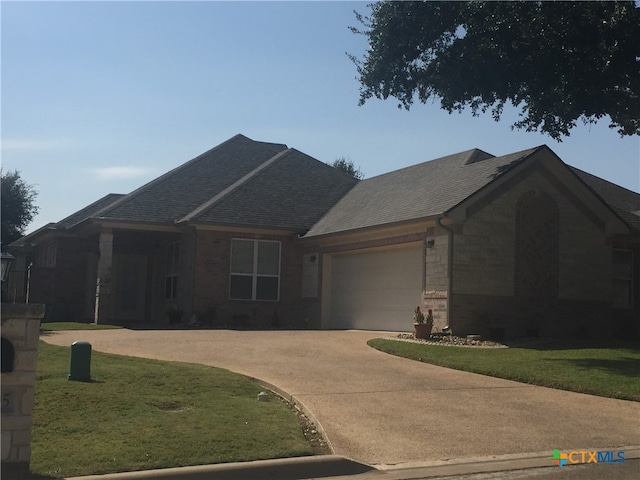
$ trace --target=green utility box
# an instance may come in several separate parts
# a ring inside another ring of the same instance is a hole
[[[90,343],[85,341],[76,341],[71,346],[69,370],[68,380],[88,382],[91,380],[90,372],[91,360],[91,353],[92,347]]]

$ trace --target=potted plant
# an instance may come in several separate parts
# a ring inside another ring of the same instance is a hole
[[[426,316],[424,314],[418,305],[414,311],[413,321],[414,319],[414,334],[417,339],[428,339],[431,333],[433,325],[433,318],[432,309],[429,309]]]

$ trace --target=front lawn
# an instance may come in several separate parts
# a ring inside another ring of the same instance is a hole
[[[368,345],[387,353],[440,366],[543,386],[613,398],[640,401],[640,348],[630,344],[620,344],[614,347],[575,342],[526,348],[470,348],[422,344],[386,339],[372,339]]]
[[[31,469],[36,474],[60,477],[216,463],[311,455],[313,451],[305,439],[298,418],[284,402],[270,394],[268,403],[256,400],[261,387],[243,376],[221,369],[199,365],[158,361],[92,352],[91,383],[68,381],[69,348],[53,346],[40,341],[33,416]]]

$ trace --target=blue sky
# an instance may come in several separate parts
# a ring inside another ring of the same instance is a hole
[[[21,171],[23,179],[37,188],[40,211],[28,231],[65,217],[108,193],[126,193],[239,133],[256,140],[283,143],[328,163],[341,156],[350,157],[369,177],[476,146],[497,156],[546,143],[567,163],[635,191],[640,191],[640,140],[636,137],[621,138],[602,121],[594,126],[578,126],[561,144],[544,135],[510,130],[518,112],[507,111],[499,124],[487,116],[475,118],[468,112],[450,115],[439,109],[439,104],[415,105],[410,112],[398,109],[396,100],[370,100],[363,108],[358,106],[359,87],[355,69],[345,52],[363,56],[367,38],[350,33],[348,26],[357,26],[353,10],[368,13],[365,2],[1,2],[1,109],[2,169]]]

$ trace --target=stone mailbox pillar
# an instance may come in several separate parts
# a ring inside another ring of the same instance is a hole
[[[37,360],[40,322],[44,315],[44,305],[36,304],[12,304],[2,303],[1,310],[2,366],[1,381],[1,470],[2,478],[15,479],[27,478],[29,474],[31,446],[31,416],[34,403],[34,388]]]

